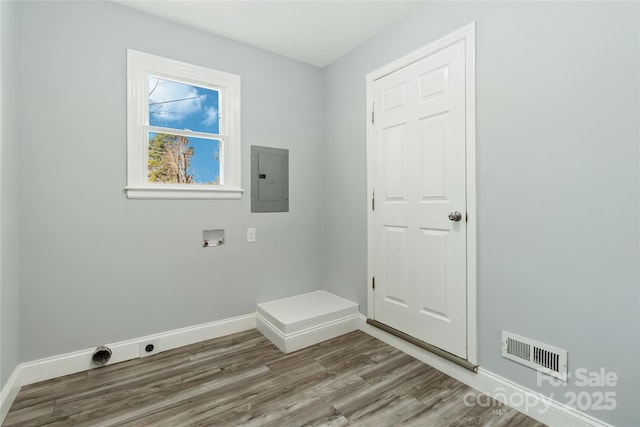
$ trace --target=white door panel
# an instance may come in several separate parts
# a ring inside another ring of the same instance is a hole
[[[373,221],[372,236],[373,271],[375,276],[374,319],[463,358],[467,358],[466,345],[466,252],[465,95],[465,43],[459,42],[374,81],[373,88],[375,122],[373,126],[373,187],[375,191],[375,210],[371,217]],[[451,221],[448,216],[454,210],[463,213],[461,222]]]

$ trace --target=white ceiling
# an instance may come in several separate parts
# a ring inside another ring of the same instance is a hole
[[[232,1],[202,0],[197,1],[181,0],[113,0],[117,3],[253,46],[320,67],[327,65],[390,25],[407,15],[415,8],[420,6],[425,0],[400,0],[390,1],[370,0],[364,1],[342,0],[300,0],[278,1],[271,0],[251,1],[240,0]]]

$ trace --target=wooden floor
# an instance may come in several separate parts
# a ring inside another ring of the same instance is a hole
[[[244,426],[336,426],[351,425],[374,426],[509,426],[532,427],[542,425],[512,409],[486,399],[478,399],[484,404],[465,404],[465,395],[467,402],[477,402],[478,393],[459,382],[362,332],[357,331],[285,356],[257,331],[253,330],[158,354],[23,387],[2,426]]]

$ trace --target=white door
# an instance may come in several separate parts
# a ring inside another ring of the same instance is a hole
[[[467,360],[467,259],[466,212],[465,41],[460,41],[373,81],[372,171],[371,176],[375,198],[370,218],[371,271],[375,278],[373,319]]]

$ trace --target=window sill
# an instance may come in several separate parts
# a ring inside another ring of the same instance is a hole
[[[218,200],[241,199],[244,190],[240,188],[217,188],[195,187],[190,188],[163,186],[154,187],[138,186],[126,186],[125,190],[129,199],[183,199],[206,200]]]

